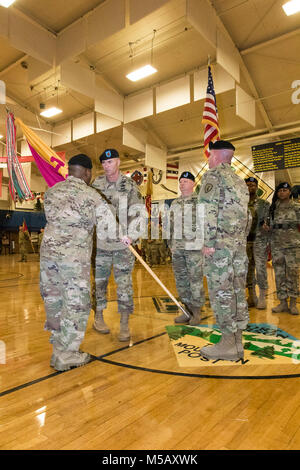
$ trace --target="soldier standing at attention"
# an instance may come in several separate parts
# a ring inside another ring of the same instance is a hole
[[[170,241],[169,245],[171,250],[173,270],[175,278],[177,291],[182,302],[190,315],[190,319],[183,314],[175,318],[175,323],[187,323],[191,325],[199,325],[201,318],[201,309],[205,302],[205,294],[203,286],[203,261],[202,246],[196,246],[197,241],[192,239],[196,234],[196,224],[197,196],[194,192],[195,178],[192,173],[187,171],[182,173],[179,179],[180,196],[172,201],[170,208]],[[175,225],[181,220],[182,230],[178,234],[180,238],[176,239]],[[192,217],[192,223],[189,228],[187,221],[188,212],[190,212]]]
[[[19,226],[19,252],[21,256],[21,260],[20,258],[19,262],[27,262],[27,253],[28,255],[27,242],[31,239],[29,238],[29,234],[28,232],[24,230],[23,225]]]
[[[51,332],[50,342],[53,346],[53,353],[51,358],[50,365],[60,371],[84,365],[90,360],[89,354],[80,352],[79,348],[84,336],[90,311],[90,273],[93,229],[97,220],[104,223],[110,211],[107,204],[94,189],[88,186],[91,180],[92,170],[92,162],[88,156],[80,154],[71,158],[68,163],[69,175],[65,181],[58,183],[46,191],[44,204],[45,214],[47,222],[41,247],[40,258],[40,288],[45,307],[46,317],[45,329]]]
[[[135,258],[131,251],[127,248],[131,243],[137,241],[131,239],[127,234],[119,237],[117,233],[111,235],[110,239],[104,240],[97,239],[97,247],[95,273],[96,301],[97,305],[95,314],[94,327],[99,333],[106,334],[110,332],[109,328],[104,321],[103,312],[107,305],[107,287],[113,266],[115,280],[117,285],[118,309],[120,316],[120,332],[118,337],[121,342],[130,340],[129,317],[133,310],[133,299],[132,272],[135,262]],[[99,159],[104,169],[105,175],[97,177],[92,184],[109,203],[112,211],[121,224],[125,220],[128,228],[134,217],[129,215],[131,207],[136,204],[141,204],[142,198],[136,184],[132,179],[128,178],[119,171],[120,162],[119,153],[114,149],[107,149],[100,155]]]
[[[270,204],[265,200],[257,196],[258,183],[257,179],[253,177],[245,178],[245,181],[248,187],[250,198],[248,208],[252,216],[252,224],[247,239],[247,253],[249,262],[248,267],[247,281],[248,295],[248,306],[251,307],[255,306],[259,309],[266,309],[266,292],[268,288],[267,273],[267,260],[268,254],[267,250],[269,242],[268,232],[263,229],[263,225],[268,220]],[[259,289],[259,298],[257,299],[255,288],[257,282]]]
[[[251,217],[248,212],[249,193],[246,183],[234,173],[231,167],[231,162],[235,148],[230,142],[220,140],[210,144],[209,169],[202,178],[200,191],[198,195],[198,202],[204,204],[204,275],[206,275],[211,305],[222,334],[221,339],[217,344],[203,347],[200,351],[204,358],[216,360],[228,360],[235,361],[243,358],[244,352],[242,341],[242,331],[246,328],[249,318],[245,291],[248,262],[246,250],[246,239],[250,226]]]
[[[283,182],[276,187],[270,209],[270,230],[272,261],[275,273],[275,279],[278,299],[281,301],[277,307],[272,308],[272,313],[279,313],[286,312],[295,315],[300,315],[296,304],[299,293],[299,281],[300,243],[300,234],[299,230],[300,224],[300,204],[291,200],[291,187],[288,182]],[[287,301],[290,297],[290,306]]]

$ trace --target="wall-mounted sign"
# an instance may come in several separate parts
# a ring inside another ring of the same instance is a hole
[[[300,167],[300,137],[288,140],[258,145],[252,147],[252,155],[255,172],[260,172],[278,170],[287,169],[295,167]]]

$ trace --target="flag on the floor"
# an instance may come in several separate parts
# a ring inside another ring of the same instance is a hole
[[[204,131],[204,153],[207,158],[209,158],[209,143],[210,141],[214,142],[220,139],[220,135],[218,119],[218,114],[216,102],[216,98],[214,88],[213,79],[210,66],[208,66],[208,83],[204,108],[202,120],[202,123],[205,124]]]
[[[59,155],[41,140],[33,130],[28,127],[18,118],[16,118],[16,123],[19,124],[25,136],[30,149],[41,174],[49,187],[54,186],[57,182],[65,180],[68,174],[68,165]]]

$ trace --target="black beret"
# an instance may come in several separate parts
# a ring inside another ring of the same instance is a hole
[[[279,189],[283,188],[287,188],[291,190],[291,187],[289,183],[287,182],[283,182],[279,184],[276,188],[276,193]]]
[[[113,149],[107,149],[100,155],[99,159],[101,163],[102,162],[106,160],[109,160],[113,158],[119,158],[119,154],[117,150]]]
[[[90,158],[87,155],[83,154],[79,154],[74,156],[69,160],[68,165],[68,166],[77,165],[90,169],[92,169],[92,162]]]
[[[228,141],[222,140],[218,140],[214,142],[209,141],[209,149],[211,150],[215,149],[214,150],[228,149],[235,150],[235,147]]]
[[[195,178],[193,174],[188,171],[183,172],[180,176],[179,181],[182,178],[186,178],[191,180],[194,181],[195,181]]]
[[[255,182],[258,186],[258,180],[256,178],[252,177],[249,177],[244,180],[246,183],[249,182]]]

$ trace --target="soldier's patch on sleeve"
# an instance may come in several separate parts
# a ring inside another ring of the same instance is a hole
[[[209,192],[213,189],[213,185],[211,183],[207,183],[205,186],[204,190],[206,194],[207,193]]]

